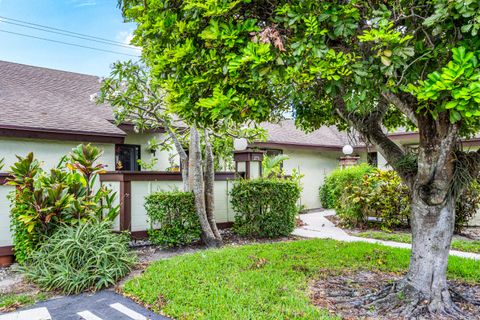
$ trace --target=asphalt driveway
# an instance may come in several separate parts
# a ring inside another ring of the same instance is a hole
[[[129,299],[110,290],[105,290],[94,294],[83,294],[59,298],[41,302],[27,308],[11,313],[0,315],[0,320],[133,320],[168,320],[168,318],[158,315],[148,310]]]

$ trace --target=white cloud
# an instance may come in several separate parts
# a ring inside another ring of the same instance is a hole
[[[97,0],[70,0],[70,4],[73,4],[74,7],[80,7],[91,6],[95,6],[97,4],[96,1]]]
[[[122,31],[118,33],[116,37],[117,41],[119,41],[127,45],[131,45],[130,44],[133,38],[133,34],[132,32]]]

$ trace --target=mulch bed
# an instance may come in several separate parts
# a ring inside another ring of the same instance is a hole
[[[325,270],[320,272],[320,277],[311,283],[310,288],[310,297],[313,303],[321,309],[327,309],[333,315],[339,316],[343,319],[348,320],[360,319],[364,320],[383,319],[402,319],[397,316],[384,313],[380,314],[370,307],[359,305],[358,301],[363,297],[371,293],[376,293],[392,282],[401,279],[402,275],[394,273],[385,273],[373,271],[360,271],[334,272],[330,270]],[[450,281],[448,286],[456,292],[469,299],[476,300],[480,299],[480,285],[471,285],[464,283],[454,281]],[[463,303],[456,303],[467,316],[467,319],[480,319],[480,307],[471,304]],[[423,319],[450,319],[452,318],[433,317],[424,317]]]

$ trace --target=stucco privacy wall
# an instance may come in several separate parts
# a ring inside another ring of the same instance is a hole
[[[338,159],[342,154],[339,152],[311,151],[292,149],[283,149],[283,153],[290,158],[283,163],[283,168],[287,174],[291,174],[293,169],[297,169],[304,176],[301,181],[303,187],[300,204],[305,206],[307,209],[320,208],[319,189],[323,184],[325,177],[329,175],[334,169],[338,168],[339,163]]]
[[[113,206],[118,206],[120,203],[120,197],[119,199],[120,191],[120,183],[116,181],[111,181],[113,182],[108,181],[110,182],[102,182],[102,185],[107,187],[109,189],[116,194],[115,200],[113,202]],[[116,231],[120,231],[120,220],[119,216],[117,216],[113,223],[113,229]]]
[[[131,181],[131,231],[143,231],[149,229],[150,225],[144,205],[145,203],[145,197],[154,192],[159,191],[164,191],[181,190],[182,186],[182,181]],[[215,207],[215,217],[217,223],[226,222],[234,221],[234,216],[231,208],[228,194],[231,189],[234,181],[215,181],[214,187]]]
[[[29,153],[33,152],[36,158],[42,162],[42,167],[45,169],[54,168],[63,156],[67,155],[74,147],[78,146],[81,142],[68,142],[49,140],[19,139],[15,138],[0,138],[0,159],[4,158],[5,166],[2,171],[8,171],[8,168],[14,164],[17,160],[16,155],[24,157]],[[94,144],[102,149],[104,153],[100,160],[101,163],[107,165],[107,170],[114,170],[115,155],[114,144]]]
[[[11,234],[10,230],[9,215],[10,208],[9,207],[9,201],[7,200],[7,196],[10,192],[14,190],[14,187],[10,186],[0,185],[0,246],[8,246],[12,245]]]

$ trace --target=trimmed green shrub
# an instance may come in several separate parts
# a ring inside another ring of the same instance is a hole
[[[130,252],[128,246],[129,238],[128,234],[115,234],[111,228],[111,223],[105,222],[98,223],[87,223],[76,226],[63,226],[57,229],[49,239],[37,250],[31,253],[22,269],[26,276],[41,287],[47,290],[58,290],[66,294],[75,294],[87,290],[98,290],[116,283],[116,281],[127,274],[136,261],[136,257]]]
[[[299,200],[301,190],[298,182],[290,179],[256,179],[252,180],[237,180],[231,191],[231,202],[235,215],[234,231],[239,234],[245,236],[251,236],[265,238],[272,238],[290,235],[295,227],[295,218],[298,212],[297,201]]]
[[[395,171],[390,171],[377,169],[373,169],[371,172],[363,176],[362,181],[359,185],[353,185],[346,187],[340,199],[337,209],[337,214],[341,219],[343,224],[349,226],[362,226],[368,224],[368,217],[374,217],[379,219],[375,223],[385,229],[389,229],[393,227],[409,227],[410,201],[409,190],[407,186],[403,184],[400,178]]]
[[[329,176],[325,178],[324,183],[320,188],[319,192],[321,204],[322,204],[323,208],[330,209],[336,208],[344,190],[348,187],[354,185],[360,185],[364,176],[372,171],[374,168],[366,164],[360,164],[360,165],[349,167],[342,169],[340,168],[333,171]]]
[[[455,220],[455,232],[460,233],[471,219],[477,214],[480,207],[480,183],[475,179],[463,192],[457,201],[456,205]]]
[[[170,191],[172,192],[159,192],[153,193],[146,197],[145,207],[150,221],[151,227],[148,231],[150,241],[155,244],[167,247],[186,245],[200,239],[202,232],[198,216],[197,217],[194,201],[194,194],[190,192]],[[155,228],[156,225],[160,228]]]

